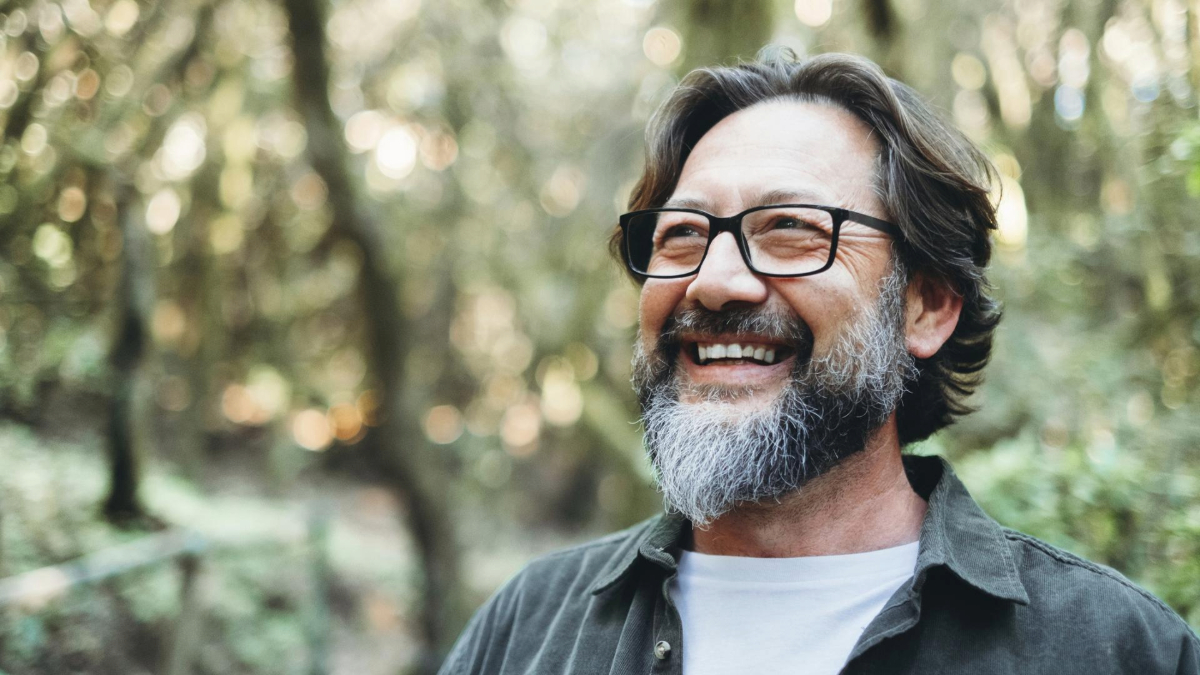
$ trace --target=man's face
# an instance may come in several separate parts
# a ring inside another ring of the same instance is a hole
[[[892,266],[890,237],[847,221],[841,228],[834,265],[818,275],[798,278],[761,277],[747,269],[731,233],[721,233],[713,241],[698,274],[680,279],[647,279],[642,290],[634,378],[642,402],[648,444],[667,503],[702,525],[739,502],[780,497],[859,449],[893,410],[913,367],[904,346],[904,277]],[[878,147],[865,124],[838,107],[780,100],[757,105],[728,116],[702,137],[690,154],[668,206],[679,205],[725,216],[765,204],[808,203],[846,208],[883,218],[887,216],[872,188]],[[748,344],[774,350],[777,359],[770,364],[743,359],[700,362],[698,346]]]

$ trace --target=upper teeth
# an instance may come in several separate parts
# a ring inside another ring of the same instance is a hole
[[[698,345],[698,354],[701,362],[709,360],[726,358],[731,359],[752,359],[770,364],[775,361],[775,348],[766,345],[742,344],[723,344],[711,343]]]

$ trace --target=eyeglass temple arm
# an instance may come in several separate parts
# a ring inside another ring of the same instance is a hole
[[[846,219],[865,225],[873,229],[895,236],[901,236],[902,233],[898,227],[893,224],[866,214],[847,210],[845,211]]]

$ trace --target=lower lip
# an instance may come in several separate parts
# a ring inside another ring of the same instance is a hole
[[[753,385],[761,385],[784,380],[790,372],[795,358],[794,354],[776,363],[768,365],[761,365],[746,363],[713,363],[701,366],[694,360],[693,351],[694,347],[690,345],[680,348],[680,359],[691,381],[700,384]]]

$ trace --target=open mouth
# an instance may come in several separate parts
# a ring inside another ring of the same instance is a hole
[[[695,363],[702,366],[715,365],[772,365],[782,362],[794,354],[794,349],[781,344],[749,340],[737,341],[727,341],[685,340],[681,347]]]

